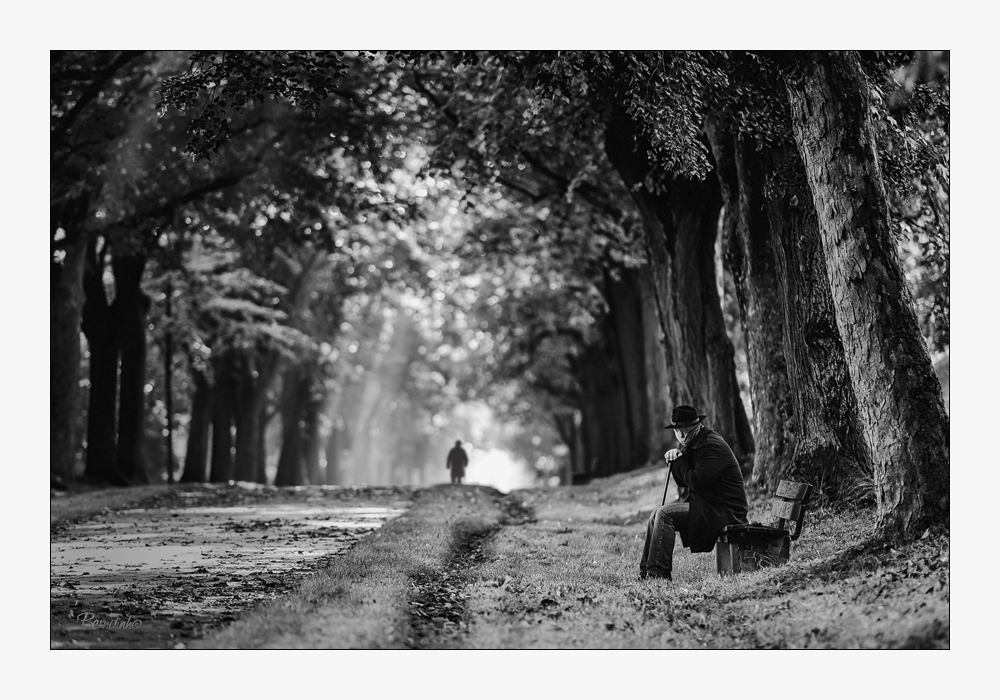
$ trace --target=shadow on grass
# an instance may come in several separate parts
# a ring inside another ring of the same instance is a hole
[[[725,598],[729,602],[758,598],[764,595],[778,595],[794,593],[820,585],[842,583],[879,573],[893,583],[901,578],[927,577],[949,562],[946,555],[950,533],[947,526],[936,526],[928,531],[923,538],[907,543],[893,543],[877,535],[871,536],[857,544],[822,559],[796,562],[790,565],[759,570],[764,576],[759,585],[742,589]]]
[[[488,551],[491,540],[501,528],[507,525],[533,522],[533,510],[515,497],[488,487],[478,487],[471,493],[492,499],[500,512],[499,519],[476,517],[462,518],[452,522],[448,552],[440,567],[425,567],[412,576],[414,592],[409,603],[407,615],[409,634],[405,641],[406,648],[459,648],[468,628],[465,586],[471,579],[471,572],[489,560]]]

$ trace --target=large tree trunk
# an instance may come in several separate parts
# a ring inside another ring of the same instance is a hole
[[[76,428],[79,415],[79,380],[81,353],[80,342],[81,319],[84,297],[82,285],[86,256],[86,241],[78,235],[61,248],[66,254],[60,262],[50,262],[50,473],[53,479],[68,483],[74,478],[76,443]]]
[[[794,438],[791,430],[792,406],[783,345],[784,325],[769,224],[764,208],[764,178],[758,155],[750,144],[736,138],[723,127],[714,124],[709,133],[724,203],[723,230],[726,262],[733,275],[745,340],[753,413],[755,453],[753,468],[753,482],[767,491],[773,491],[786,473],[793,452]]]
[[[645,399],[648,418],[650,457],[658,462],[660,457],[672,443],[673,437],[671,432],[663,429],[668,424],[673,406],[669,405],[663,388],[668,382],[667,367],[655,285],[650,264],[637,269],[642,321],[645,365]]]
[[[846,499],[856,502],[873,499],[871,457],[863,436],[842,342],[836,321],[817,222],[799,156],[792,145],[790,150],[765,153],[766,170],[771,173],[782,173],[783,187],[768,198],[766,209],[772,231],[786,332],[783,341],[794,408],[795,447],[788,473],[789,478],[810,483],[831,500]]]
[[[573,368],[581,386],[581,405],[584,448],[584,474],[577,477],[587,479],[614,474],[633,468],[636,464],[628,419],[628,406],[618,360],[612,346],[608,341],[601,345],[588,348]]]
[[[121,356],[121,376],[116,464],[117,471],[130,483],[149,483],[144,450],[145,386],[147,350],[146,333],[146,320],[150,304],[149,298],[140,288],[146,262],[145,255],[128,255],[114,258],[113,265],[116,284],[116,296],[113,305],[118,333]]]
[[[891,234],[888,208],[869,115],[869,90],[854,52],[804,54],[797,70],[786,77],[794,134],[805,168],[817,214],[837,321],[848,362],[848,368],[874,464],[878,511],[878,526],[882,534],[904,538],[918,535],[926,526],[946,520],[949,512],[949,419],[942,402],[941,390],[922,339]]]
[[[653,429],[649,402],[647,370],[648,360],[646,354],[647,346],[644,336],[645,328],[643,314],[641,274],[648,270],[620,269],[616,275],[605,269],[604,294],[608,304],[609,314],[605,324],[605,332],[617,365],[617,376],[620,380],[625,412],[624,416],[627,432],[623,437],[629,442],[630,461],[617,465],[616,473],[644,465],[651,457],[653,444],[660,445],[653,439],[662,437],[662,424]]]
[[[198,483],[206,481],[206,467],[208,455],[212,413],[212,391],[203,373],[196,370],[192,372],[195,391],[192,400],[187,444],[183,471],[180,481],[184,483]]]
[[[718,183],[712,178],[699,182],[674,177],[663,190],[653,191],[646,186],[646,179],[653,169],[647,157],[648,146],[625,113],[618,110],[607,122],[605,134],[606,153],[632,194],[645,226],[656,302],[663,336],[666,384],[661,388],[666,405],[691,404],[708,414],[710,423],[728,442],[743,466],[748,465],[754,449],[753,435],[740,396],[735,373],[734,352],[726,332],[716,280],[714,253],[721,202]]]
[[[85,478],[89,481],[100,483],[113,483],[119,480],[115,467],[115,455],[117,438],[116,421],[118,390],[118,363],[119,349],[112,306],[108,301],[103,280],[105,265],[102,259],[105,252],[98,250],[97,242],[93,239],[88,246],[87,261],[83,281],[86,299],[82,314],[82,328],[87,338],[90,355],[89,366],[90,387],[87,420],[87,444]]]

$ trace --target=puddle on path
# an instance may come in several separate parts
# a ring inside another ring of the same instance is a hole
[[[348,550],[361,537],[403,513],[409,504],[409,492],[396,488],[354,490],[300,489],[270,489],[246,495],[226,490],[206,488],[171,493],[161,507],[136,508],[97,515],[89,521],[55,529],[51,542],[51,644],[53,648],[179,648],[208,631],[231,622],[240,612],[293,588],[304,576],[323,567]],[[250,504],[233,503],[250,499]]]

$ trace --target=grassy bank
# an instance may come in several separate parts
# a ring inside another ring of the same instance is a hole
[[[468,532],[487,531],[498,526],[503,515],[494,490],[470,487],[462,489],[430,489],[416,493],[414,505],[406,514],[390,522],[360,542],[329,569],[308,579],[296,593],[267,603],[236,623],[203,640],[196,646],[205,648],[408,648],[418,633],[411,623],[408,612],[418,595],[414,583],[423,578],[439,578],[444,573],[456,537]],[[452,586],[446,586],[458,601],[458,591]]]
[[[96,487],[77,483],[71,490],[65,491],[52,490],[50,496],[50,527],[60,527],[70,523],[85,520],[99,513],[137,507],[154,501],[170,493],[174,487],[164,484],[129,487]]]
[[[946,648],[950,645],[948,532],[931,532],[916,542],[896,550],[866,544],[874,523],[870,511],[820,511],[808,514],[804,536],[793,545],[790,565],[729,578],[716,575],[714,554],[693,554],[677,546],[673,584],[636,579],[647,511],[658,502],[664,470],[649,469],[580,487],[518,491],[505,498],[495,490],[479,487],[441,487],[420,492],[411,510],[363,541],[326,571],[308,580],[297,592],[274,601],[200,643],[208,647],[443,648],[852,648]],[[765,502],[754,505],[750,518],[764,519]]]

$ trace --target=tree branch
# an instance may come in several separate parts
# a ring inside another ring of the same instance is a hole
[[[97,96],[110,79],[122,68],[143,54],[143,51],[124,51],[94,78],[71,109],[58,120],[52,131],[51,141],[54,155],[57,146],[61,144],[67,132],[83,111]]]

